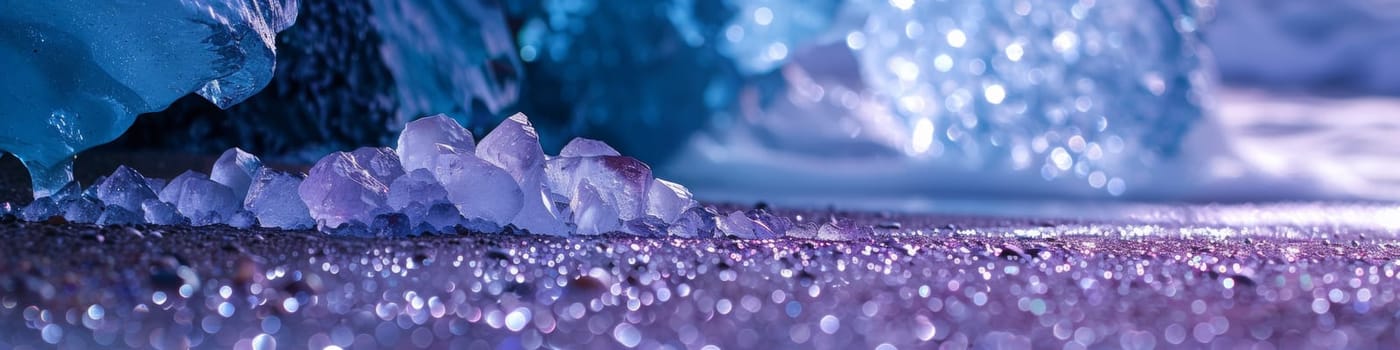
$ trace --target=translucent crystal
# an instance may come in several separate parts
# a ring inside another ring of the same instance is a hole
[[[155,199],[148,199],[142,203],[142,210],[144,214],[144,219],[146,223],[160,225],[174,225],[183,223],[185,219],[178,211],[174,205]]]
[[[430,206],[427,210],[423,222],[436,232],[441,233],[448,233],[455,227],[462,225],[464,221],[460,212],[455,205],[448,203],[440,203]]]
[[[72,154],[114,139],[130,126],[137,114],[163,109],[178,98],[194,91],[223,108],[243,100],[265,86],[273,72],[276,33],[290,26],[297,16],[296,0],[162,1],[112,1],[8,2],[0,13],[0,62],[6,69],[6,77],[0,84],[0,116],[8,125],[0,133],[0,149],[15,153],[31,171],[36,197],[46,196],[71,180]]]
[[[230,226],[236,228],[250,228],[258,224],[257,220],[253,213],[245,210],[238,210],[225,222]]]
[[[75,199],[67,200],[62,213],[65,219],[71,222],[84,223],[95,223],[103,211],[103,205],[94,200],[84,197],[80,197]]]
[[[140,212],[128,210],[122,206],[114,205],[108,205],[103,209],[101,214],[96,221],[96,224],[101,226],[116,225],[122,225],[141,224],[144,220],[143,216]]]
[[[215,162],[210,173],[210,179],[230,188],[237,197],[238,201],[242,203],[247,193],[253,177],[262,166],[261,159],[238,148],[232,148],[225,151]]]
[[[312,227],[315,223],[311,218],[306,205],[297,194],[304,178],[299,174],[285,172],[264,167],[260,169],[251,182],[247,197],[243,203],[244,208],[254,214],[260,226],[264,227],[288,229],[303,229]]]
[[[521,211],[508,222],[517,227],[534,233],[560,235],[568,235],[568,229],[561,219],[548,195],[549,190],[545,185],[545,165],[546,157],[540,145],[539,137],[534,128],[524,114],[518,113],[506,119],[481,140],[477,147],[476,153],[478,157],[508,172],[517,183],[523,194]]]
[[[577,192],[569,206],[573,212],[572,221],[575,226],[576,233],[582,235],[595,235],[617,231],[621,226],[621,222],[618,218],[618,211],[613,203],[604,200],[603,197],[588,179],[583,179],[577,187]]]
[[[474,153],[476,148],[472,134],[461,126],[458,122],[443,114],[438,114],[409,122],[399,135],[395,151],[401,161],[402,167],[406,171],[431,168],[438,152],[437,148],[438,144],[446,145],[463,152]]]
[[[351,152],[351,155],[359,166],[368,171],[368,174],[372,176],[381,183],[386,185],[391,183],[399,177],[404,175],[405,171],[401,163],[399,158],[393,149],[385,147],[363,147]]]
[[[130,212],[140,212],[142,202],[157,197],[156,193],[151,190],[145,177],[136,171],[125,166],[119,166],[113,173],[98,185],[96,195],[104,204],[120,206]]]
[[[419,168],[410,172],[404,176],[400,177],[390,184],[387,202],[389,208],[407,215],[414,226],[424,221],[428,213],[429,208],[439,203],[450,203],[447,196],[447,192],[428,169]]]
[[[160,194],[159,198],[163,201],[174,205],[180,214],[190,219],[191,225],[200,226],[225,223],[241,206],[232,190],[228,187],[208,179],[204,174],[192,171],[187,171],[170,182]]]
[[[448,153],[439,155],[435,160],[433,174],[448,192],[448,197],[466,219],[480,219],[500,224],[507,223],[519,213],[523,203],[523,195],[518,185],[508,172],[469,153]]]
[[[560,150],[559,157],[577,157],[600,156],[620,156],[621,154],[603,141],[579,137],[574,138]]]
[[[682,213],[691,208],[695,204],[690,191],[681,185],[658,178],[654,179],[647,192],[647,215],[659,218],[666,223],[674,223]]]
[[[42,197],[35,200],[28,205],[21,209],[19,215],[21,219],[28,221],[41,221],[49,219],[51,217],[61,215],[62,211],[54,200],[49,197]]]
[[[617,209],[622,220],[630,220],[642,217],[646,214],[646,204],[648,188],[653,180],[650,167],[634,158],[623,156],[598,156],[594,157],[558,157],[548,160],[546,170],[546,178],[550,191],[575,199],[580,182],[585,179],[590,180],[602,199]]]
[[[387,210],[388,186],[382,182],[367,169],[357,162],[357,158],[346,152],[335,152],[319,160],[298,188],[298,192],[309,211],[310,215],[320,228],[336,228],[348,223],[357,223],[368,225],[375,216]],[[377,151],[360,152],[366,160],[373,160],[373,156]]]
[[[680,237],[707,238],[713,237],[717,226],[717,214],[712,208],[695,206],[687,210],[678,217],[667,229],[667,233],[672,236]]]

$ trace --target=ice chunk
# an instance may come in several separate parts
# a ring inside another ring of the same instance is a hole
[[[651,237],[660,237],[666,235],[669,226],[656,217],[648,216],[627,221],[623,225],[623,232],[636,236]]]
[[[386,186],[405,173],[404,169],[399,158],[393,149],[385,147],[362,147],[352,152],[351,155],[359,166],[369,172],[367,173]]]
[[[472,134],[461,126],[457,121],[443,114],[437,114],[413,121],[404,126],[404,130],[400,133],[395,151],[401,161],[403,169],[410,172],[417,169],[428,169],[432,167],[433,161],[439,153],[436,145],[443,144],[461,152],[474,153],[476,148]]]
[[[64,210],[62,215],[70,222],[85,223],[93,223],[97,221],[103,210],[103,205],[87,197],[80,197],[75,199],[65,200]]]
[[[52,197],[43,197],[35,200],[21,210],[19,215],[21,219],[28,221],[41,221],[49,219],[51,217],[61,215],[62,211]]]
[[[443,203],[450,203],[447,197],[447,192],[428,169],[416,169],[390,183],[387,204],[389,208],[407,215],[415,227],[424,220],[428,210],[433,205]]]
[[[127,225],[143,223],[143,219],[142,214],[127,209],[118,205],[107,205],[103,210],[101,216],[96,220],[96,224],[101,226],[116,225]]]
[[[767,224],[751,218],[741,211],[734,211],[718,220],[718,229],[729,236],[748,239],[761,239],[774,238],[778,236]]]
[[[227,220],[227,224],[232,227],[244,229],[253,227],[257,224],[257,220],[253,213],[245,210],[238,210]]]
[[[604,200],[602,196],[589,180],[585,179],[579,182],[576,195],[569,206],[573,212],[573,222],[576,227],[576,233],[582,235],[595,235],[617,231],[621,225],[616,207],[611,203]]]
[[[314,222],[311,218],[307,207],[298,194],[299,189],[303,182],[303,177],[298,174],[289,173],[264,167],[260,169],[252,180],[247,197],[244,202],[244,208],[255,215],[260,226],[265,227],[288,229],[304,229],[314,226]]]
[[[553,202],[547,194],[548,190],[545,186],[545,165],[546,157],[540,145],[539,137],[534,128],[524,114],[518,113],[506,119],[481,140],[476,151],[478,157],[508,172],[517,183],[523,194],[523,202],[520,212],[508,222],[519,228],[535,233],[559,235],[566,235],[568,229],[558,215]]]
[[[620,156],[620,153],[602,141],[580,137],[576,137],[563,147],[559,153],[559,157],[577,157],[600,156]]]
[[[168,181],[164,179],[158,178],[147,178],[147,183],[149,188],[155,193],[160,193],[168,183]]]
[[[449,233],[453,231],[453,228],[463,224],[463,219],[459,210],[453,205],[449,203],[437,203],[428,208],[422,222],[430,227],[434,232],[441,233]]]
[[[239,203],[243,202],[246,197],[252,178],[263,165],[259,158],[238,148],[230,148],[223,153],[214,164],[210,173],[210,179],[231,188]]]
[[[155,199],[148,199],[142,203],[142,210],[144,214],[145,223],[160,225],[174,225],[183,223],[185,219],[177,210],[174,205]]]
[[[548,160],[546,169],[548,189],[569,198],[575,198],[581,180],[589,179],[602,198],[618,210],[621,219],[629,220],[645,216],[647,191],[652,181],[650,168],[645,164],[631,157],[619,156],[599,156],[595,157],[558,157]]]
[[[694,238],[707,238],[714,237],[714,233],[717,224],[716,220],[717,214],[712,208],[695,206],[691,208],[680,215],[674,223],[667,228],[667,233],[672,236]]]
[[[163,109],[179,97],[195,92],[224,108],[253,95],[268,82],[273,73],[276,33],[293,24],[297,13],[297,0],[166,1],[113,1],[7,2],[0,14],[0,62],[6,69],[5,79],[0,82],[0,119],[7,123],[0,133],[0,149],[15,153],[31,171],[36,197],[47,195],[72,179],[72,154],[115,139],[130,126],[137,114]]]
[[[335,152],[321,159],[311,170],[309,175],[298,188],[298,193],[317,225],[324,229],[336,228],[348,223],[358,223],[368,225],[375,216],[386,211],[388,187],[367,169],[357,162],[358,158],[374,161],[376,151],[361,152],[365,157],[357,157],[345,152]]]
[[[673,223],[684,212],[694,205],[690,191],[681,185],[658,178],[654,179],[647,192],[647,208],[646,213],[650,216],[659,218],[666,223]]]
[[[119,166],[112,174],[99,184],[97,191],[97,197],[106,205],[115,205],[123,208],[130,212],[140,212],[142,202],[148,199],[157,198],[156,194],[151,190],[145,177],[134,170],[124,166]]]
[[[448,197],[466,219],[480,219],[500,224],[507,223],[519,213],[523,203],[521,190],[509,173],[471,154],[465,153],[448,153],[438,155],[434,162],[433,175],[448,192]]]
[[[226,222],[240,206],[232,190],[228,187],[208,179],[204,174],[192,171],[187,171],[170,182],[160,194],[159,198],[163,201],[174,205],[180,214],[190,219],[191,225],[202,226]]]
[[[371,235],[378,237],[402,237],[410,234],[410,221],[407,215],[400,213],[386,213],[375,217],[369,229]]]

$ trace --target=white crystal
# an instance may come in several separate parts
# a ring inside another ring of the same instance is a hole
[[[408,171],[431,168],[434,160],[438,154],[437,145],[446,145],[463,152],[474,153],[476,148],[472,134],[461,126],[457,121],[443,114],[439,114],[419,119],[406,124],[404,130],[400,133],[395,151],[400,158],[403,168]]]
[[[305,204],[298,195],[299,188],[303,182],[303,177],[299,174],[288,173],[264,167],[258,171],[251,183],[247,197],[244,202],[244,208],[252,213],[257,219],[259,226],[263,227],[289,229],[303,229],[313,227],[314,223]]]
[[[646,213],[650,216],[659,218],[665,223],[674,223],[682,213],[694,206],[691,192],[683,186],[675,183],[657,178],[659,179],[654,179],[647,192],[647,206]]]
[[[211,180],[229,187],[235,195],[238,202],[243,202],[253,177],[262,164],[259,158],[238,148],[229,148],[215,162],[210,173]]]
[[[613,148],[602,141],[580,137],[576,137],[563,147],[559,153],[559,157],[577,157],[600,156],[620,156],[621,154]]]

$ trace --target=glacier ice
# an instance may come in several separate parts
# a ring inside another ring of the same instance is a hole
[[[163,109],[179,97],[194,92],[223,108],[243,100],[260,90],[270,79],[273,72],[276,33],[290,26],[296,19],[297,0],[147,1],[27,1],[7,2],[0,14],[0,63],[6,67],[7,76],[0,84],[0,112],[8,126],[0,131],[0,148],[19,157],[30,171],[36,197],[47,196],[72,180],[72,156],[80,151],[113,140],[131,125],[137,114]]]
[[[239,204],[244,201],[253,177],[262,166],[261,159],[238,148],[232,148],[227,150],[216,160],[210,172],[210,179],[230,188],[237,197]]]

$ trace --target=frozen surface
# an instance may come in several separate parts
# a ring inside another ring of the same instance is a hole
[[[17,154],[31,171],[36,196],[46,196],[72,180],[71,164],[74,153],[113,140],[130,126],[137,114],[160,110],[181,96],[194,92],[224,108],[243,100],[264,87],[273,73],[276,33],[290,26],[296,19],[297,0],[229,0],[225,1],[75,1],[7,3],[0,19],[0,60],[7,68],[7,77],[0,86],[0,108],[8,125],[0,135],[0,149]]]

